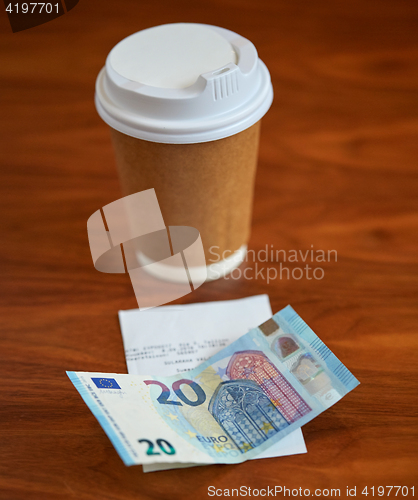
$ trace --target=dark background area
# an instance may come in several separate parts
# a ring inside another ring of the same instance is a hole
[[[0,499],[206,499],[209,484],[221,488],[284,486],[291,488],[341,488],[343,497],[346,486],[413,485],[417,478],[417,436],[418,216],[417,212],[418,4],[414,1],[397,0],[373,2],[232,0],[203,2],[81,0],[70,12],[44,25],[13,34],[5,11],[0,17],[1,180],[0,185],[1,229],[0,252],[1,280],[0,395]],[[95,79],[110,49],[125,36],[150,26],[173,22],[199,22],[226,27],[252,40],[271,73],[275,95],[273,106],[263,120],[250,249],[257,251],[270,245],[283,250],[336,249],[339,261],[324,264],[323,280],[217,280],[176,302],[182,303],[230,299],[268,292],[274,312],[290,303],[362,383],[346,398],[303,428],[308,454],[254,461],[234,466],[216,466],[143,474],[141,467],[126,468],[99,425],[65,375],[65,370],[127,372],[116,311],[137,307],[128,275],[102,275],[92,267],[85,222],[94,211],[121,196],[107,127],[98,117],[93,103]]]

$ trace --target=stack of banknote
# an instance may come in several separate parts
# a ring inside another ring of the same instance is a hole
[[[101,425],[126,465],[148,464],[148,470],[158,470],[180,466],[239,463],[257,457],[280,455],[280,445],[292,436],[301,436],[300,427],[334,404],[360,383],[289,305],[270,318],[266,319],[266,297],[262,295],[241,305],[251,318],[251,308],[263,302],[262,324],[246,331],[244,322],[237,321],[239,328],[228,322],[228,309],[234,306],[224,302],[217,304],[218,329],[223,331],[216,336],[216,321],[205,321],[203,311],[210,309],[209,305],[174,306],[146,311],[127,311],[120,314],[129,374],[78,372],[67,372],[70,379]],[[194,326],[193,335],[182,326],[182,321]],[[199,364],[201,360],[214,351],[218,351]],[[140,372],[150,367],[148,376]],[[230,341],[242,333],[237,340]]]

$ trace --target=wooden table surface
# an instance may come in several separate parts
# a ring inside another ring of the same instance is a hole
[[[282,486],[290,488],[340,488],[343,498],[347,487],[357,487],[358,498],[364,486],[414,485],[418,496],[417,427],[418,230],[417,111],[418,4],[411,0],[380,0],[376,2],[233,0],[198,2],[81,0],[73,10],[50,23],[12,34],[5,12],[1,17],[1,223],[0,454],[0,499],[209,499],[208,486],[223,488]],[[108,130],[95,111],[93,100],[95,78],[112,46],[127,35],[154,25],[181,21],[214,24],[229,28],[252,40],[270,70],[275,91],[274,104],[263,121],[250,248],[258,251],[269,245],[282,250],[336,249],[339,260],[323,263],[324,279],[217,280],[176,302],[183,303],[238,298],[267,292],[275,311],[290,303],[362,383],[343,400],[303,428],[308,454],[249,462],[233,466],[213,466],[144,474],[141,467],[126,467],[66,376],[65,370],[127,372],[116,311],[137,307],[127,275],[104,275],[93,268],[86,233],[86,219],[98,208],[121,197]]]

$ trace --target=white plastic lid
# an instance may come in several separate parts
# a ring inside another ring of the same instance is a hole
[[[124,39],[112,49],[107,58],[105,66],[97,76],[95,101],[98,113],[109,126],[127,135],[154,142],[180,144],[212,141],[233,135],[253,125],[265,114],[271,105],[273,94],[269,72],[258,56],[254,45],[246,39],[229,30],[209,25],[180,23],[159,26],[138,32]]]

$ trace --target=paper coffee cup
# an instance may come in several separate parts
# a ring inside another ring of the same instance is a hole
[[[141,31],[123,40],[112,49],[96,82],[96,107],[101,117],[110,127],[123,194],[128,195],[154,187],[167,226],[193,226],[200,232],[205,251],[208,279],[215,279],[226,275],[244,260],[250,232],[254,182],[257,161],[260,120],[270,107],[273,95],[269,72],[258,56],[255,47],[251,42],[231,31],[208,25],[180,23],[160,26]],[[175,272],[162,268],[161,277],[175,280]]]

